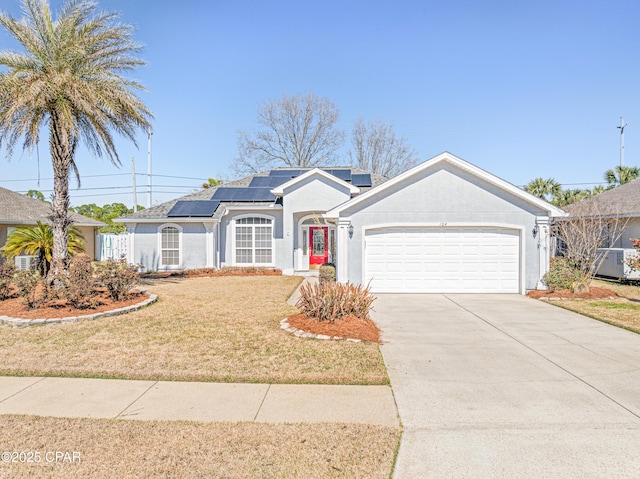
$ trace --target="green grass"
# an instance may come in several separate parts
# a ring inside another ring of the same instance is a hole
[[[596,308],[614,309],[629,310],[640,310],[640,305],[628,302],[622,303],[599,301],[596,302],[588,301],[589,306]]]

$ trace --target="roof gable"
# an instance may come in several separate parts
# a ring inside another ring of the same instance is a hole
[[[356,194],[360,192],[359,188],[333,175],[318,168],[315,168],[295,177],[270,191],[275,195],[280,196],[284,195],[284,191],[304,182],[309,179],[315,177],[325,178],[328,181],[348,190],[352,194]]]
[[[463,170],[476,177],[539,208],[547,211],[552,216],[566,216],[565,212],[545,201],[530,194],[514,185],[491,174],[475,166],[448,152],[444,152],[426,161],[357,197],[350,200],[326,213],[325,217],[334,218],[340,217],[340,213],[361,203],[383,194],[397,185],[410,180],[413,176],[417,177],[430,169],[434,169],[438,165],[445,162]]]

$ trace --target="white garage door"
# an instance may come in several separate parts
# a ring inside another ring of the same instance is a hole
[[[470,293],[519,293],[520,243],[519,231],[496,228],[405,228],[373,230],[367,232],[365,240],[365,283],[371,281],[372,292]]]

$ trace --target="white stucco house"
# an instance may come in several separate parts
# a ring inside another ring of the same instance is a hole
[[[549,267],[549,223],[553,217],[565,215],[562,210],[451,154],[445,152],[390,180],[352,168],[276,169],[203,191],[120,218],[127,225],[130,237],[128,260],[151,270],[161,270],[232,266],[267,266],[280,268],[287,275],[309,272],[326,261],[335,263],[339,282],[370,283],[374,292],[522,293],[542,286],[541,279]]]

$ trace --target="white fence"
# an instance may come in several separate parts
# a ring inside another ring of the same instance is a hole
[[[98,259],[102,261],[109,259],[113,259],[118,260],[123,256],[127,257],[128,251],[128,234],[102,234],[98,235],[97,247]]]

